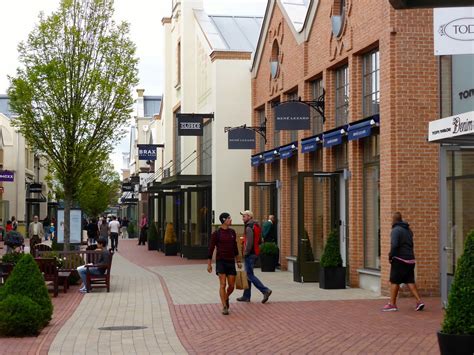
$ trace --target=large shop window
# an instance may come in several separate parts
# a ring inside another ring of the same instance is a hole
[[[336,113],[336,127],[338,127],[347,124],[348,120],[349,104],[349,70],[347,65],[346,65],[336,70]]]
[[[200,139],[200,154],[199,158],[200,170],[200,174],[205,175],[212,175],[212,120],[208,119],[204,121],[203,131],[203,135]]]
[[[363,117],[368,117],[379,113],[380,97],[380,69],[379,50],[376,50],[363,56]]]
[[[323,129],[323,123],[322,116],[315,109],[311,109],[311,113],[312,131],[313,135],[314,135],[322,133]],[[317,79],[311,82],[311,88],[312,100],[317,101],[322,94],[323,96],[323,83],[322,79]]]
[[[290,227],[291,225],[290,238],[291,242],[290,247],[290,254],[293,256],[297,256],[298,252],[298,174],[297,159],[291,159],[289,165],[291,190],[290,201],[290,216],[291,220]],[[286,212],[282,210],[282,214]]]
[[[379,134],[376,134],[364,139],[364,186],[363,190],[364,208],[364,264],[365,268],[376,269],[380,269],[380,257],[381,253],[380,248],[380,157]]]

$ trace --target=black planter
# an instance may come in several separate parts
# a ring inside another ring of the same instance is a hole
[[[166,256],[176,256],[178,251],[178,245],[177,243],[173,243],[171,244],[165,244],[164,247],[164,251]]]
[[[159,244],[158,240],[150,240],[150,238],[147,242],[148,246],[148,250],[158,250],[158,244]]]
[[[346,267],[333,267],[327,268],[321,267],[319,273],[319,284],[320,288],[325,289],[345,289],[346,283]]]
[[[261,271],[264,272],[273,272],[275,271],[278,260],[278,255],[277,255],[260,254],[261,267]]]
[[[319,271],[320,265],[319,261],[308,261],[300,262],[298,261],[293,264],[293,276],[295,282],[319,282]]]
[[[440,349],[441,355],[472,355],[474,352],[474,335],[456,335],[437,332],[438,337],[438,341]]]

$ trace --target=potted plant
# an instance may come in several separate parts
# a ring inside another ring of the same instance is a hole
[[[135,238],[137,233],[136,232],[137,229],[134,221],[132,220],[130,220],[128,225],[127,230],[129,237],[130,238]]]
[[[447,305],[441,331],[438,332],[438,341],[441,354],[474,354],[474,229],[468,235],[465,242],[464,251],[458,261],[453,282],[449,293]]]
[[[260,245],[260,249],[261,271],[264,272],[274,272],[278,262],[279,254],[279,249],[275,242],[265,242]]]
[[[320,263],[320,275],[319,280],[320,284],[320,288],[327,289],[345,289],[346,283],[346,268],[342,266],[342,259],[340,253],[339,240],[337,230],[332,230],[328,237]]]
[[[150,225],[150,227],[147,232],[147,240],[148,250],[158,250],[158,233],[156,225],[153,221]]]
[[[164,251],[166,256],[176,256],[177,254],[177,243],[176,232],[175,234],[173,223],[168,223],[166,226],[164,241]]]

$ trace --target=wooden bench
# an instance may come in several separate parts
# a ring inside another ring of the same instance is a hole
[[[41,244],[36,244],[31,251],[31,253],[33,256],[34,257],[38,257],[40,251],[45,252],[51,252],[52,250],[52,249],[49,245],[40,243]]]
[[[0,285],[6,284],[5,283],[7,279],[11,273],[14,267],[14,264],[10,263],[0,263]]]
[[[58,273],[57,262],[55,258],[34,258],[37,264],[44,277],[45,281],[53,281],[53,291],[54,297],[58,297],[58,288],[59,282]]]
[[[104,268],[104,274],[100,275],[90,274],[92,273],[88,272],[86,274],[87,285],[86,285],[88,292],[94,288],[106,288],[108,293],[110,290],[110,277],[111,267],[113,256],[113,252],[109,251],[110,255],[109,263]],[[93,267],[97,268],[98,266],[95,262],[91,265],[84,265],[88,269]]]

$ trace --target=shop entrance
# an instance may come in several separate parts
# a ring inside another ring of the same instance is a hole
[[[277,222],[279,217],[278,202],[278,192],[275,181],[271,182],[245,182],[244,186],[245,192],[244,209],[253,211],[254,216],[254,220],[258,222],[262,226],[265,221],[267,220],[269,215],[273,215],[277,217]],[[278,245],[279,243],[279,236],[278,234]]]
[[[184,229],[183,216],[184,196],[183,191],[171,192],[166,191],[158,193],[158,225],[159,245],[164,246],[166,233],[176,236],[176,241],[178,244],[178,252],[181,252],[184,239]]]

